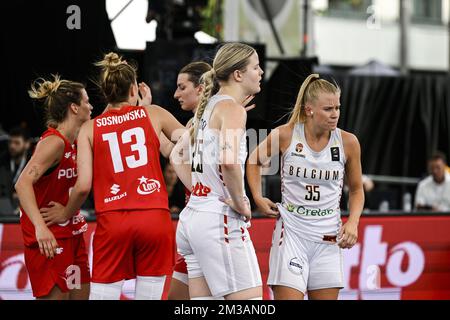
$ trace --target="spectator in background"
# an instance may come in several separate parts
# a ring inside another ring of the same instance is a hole
[[[17,195],[14,189],[14,185],[30,157],[30,143],[28,134],[26,130],[20,127],[14,127],[9,134],[8,148],[0,156],[0,214],[11,214],[19,212],[17,209],[19,204]]]
[[[185,204],[185,193],[183,184],[179,180],[177,175],[173,167],[170,163],[167,163],[164,169],[163,173],[166,186],[168,194],[169,203],[169,207],[171,214],[178,214],[184,208]]]
[[[445,211],[450,211],[450,174],[446,170],[446,156],[441,152],[435,152],[428,161],[429,172],[432,174],[420,182],[419,182],[416,193],[415,200],[415,208],[418,210]]]

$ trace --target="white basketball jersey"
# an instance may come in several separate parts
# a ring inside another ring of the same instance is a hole
[[[214,95],[210,99],[200,120],[196,138],[192,147],[192,160],[191,164],[192,178],[192,191],[187,207],[197,210],[233,215],[237,214],[227,205],[218,199],[220,198],[230,198],[229,192],[223,180],[219,159],[220,152],[219,147],[219,130],[209,128],[209,121],[212,113],[217,103],[223,100],[234,99],[227,95]],[[245,133],[241,138],[238,158],[242,168],[243,177],[244,177],[245,163],[247,155],[246,138]],[[242,178],[242,185],[244,190],[244,178]]]
[[[322,151],[316,152],[309,148],[305,137],[304,124],[300,123],[295,125],[290,145],[282,156],[281,188],[282,196],[282,207],[280,211],[285,227],[295,232],[298,236],[309,240],[321,242],[337,235],[341,225],[340,212],[340,200],[344,181],[345,165],[346,159],[340,129],[333,130],[327,145]]]

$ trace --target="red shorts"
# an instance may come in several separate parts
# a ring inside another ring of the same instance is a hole
[[[93,261],[92,282],[99,283],[111,283],[126,279],[132,279],[138,276],[157,276],[170,275],[173,271],[175,252],[175,234],[169,211],[160,209],[152,209],[143,211],[119,211],[103,213],[97,216],[97,224],[93,241]]]
[[[90,272],[89,260],[84,238],[82,232],[81,234],[74,236],[73,240],[74,244],[74,264],[80,268],[80,275],[81,283],[90,283],[91,279]]]
[[[89,267],[83,234],[71,238],[61,239],[56,239],[60,250],[53,259],[48,259],[41,254],[38,246],[25,247],[24,254],[25,262],[28,272],[34,297],[42,297],[48,295],[56,284],[62,292],[68,292],[70,288],[75,288],[80,283],[90,283],[90,277]],[[74,266],[78,266],[78,269],[74,269]]]

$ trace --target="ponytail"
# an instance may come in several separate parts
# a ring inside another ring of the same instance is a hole
[[[335,82],[334,84],[324,79],[320,79],[319,74],[311,74],[305,79],[300,88],[295,105],[288,121],[288,124],[305,123],[307,118],[305,107],[306,103],[313,102],[318,98],[320,93],[325,93],[340,94],[340,90],[339,86]]]

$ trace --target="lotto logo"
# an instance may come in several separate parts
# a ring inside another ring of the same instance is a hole
[[[159,181],[154,179],[149,179],[143,176],[137,180],[140,182],[137,188],[137,193],[141,195],[147,195],[152,193],[156,191],[158,192],[160,191],[160,187],[161,185]]]
[[[406,287],[416,282],[421,276],[425,267],[425,257],[424,253],[419,245],[410,241],[399,242],[394,245],[382,241],[383,231],[383,225],[369,225],[364,230],[363,243],[358,243],[350,250],[344,252],[345,258],[344,257],[345,293],[347,299],[353,299],[360,294],[362,299],[368,299],[377,297],[386,299],[388,294],[390,294],[390,298],[401,299],[402,288]],[[352,268],[359,267],[358,289],[350,289],[350,276]],[[381,271],[380,267],[384,268],[387,282],[391,286],[382,288],[380,286]]]
[[[197,184],[196,185],[192,187],[192,189],[191,193],[196,196],[201,197],[207,197],[207,195],[211,192],[211,188],[202,184],[197,182]]]

